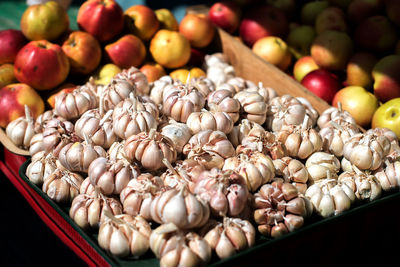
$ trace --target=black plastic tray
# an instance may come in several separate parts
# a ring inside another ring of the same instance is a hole
[[[384,210],[386,205],[390,205],[396,207],[400,207],[400,192],[395,192],[391,193],[386,193],[379,199],[372,202],[364,203],[360,203],[349,210],[339,215],[323,219],[315,215],[305,221],[305,226],[295,231],[276,239],[269,239],[262,236],[257,236],[257,240],[255,246],[240,252],[229,258],[220,260],[214,256],[209,266],[244,266],[250,263],[258,265],[265,265],[272,260],[273,255],[282,256],[277,254],[276,248],[282,252],[278,254],[296,257],[299,256],[295,252],[290,250],[296,249],[298,252],[305,253],[310,250],[320,249],[314,252],[318,255],[317,260],[325,261],[323,258],[332,253],[324,254],[323,246],[333,247],[330,241],[337,242],[334,240],[326,240],[327,244],[319,244],[321,238],[324,239],[324,236],[339,237],[346,242],[346,237],[340,237],[341,234],[347,235],[358,229],[343,230],[346,226],[347,222],[352,221],[359,225],[358,217],[369,216],[369,211],[377,210],[380,211]],[[83,231],[69,216],[69,206],[57,204],[44,193],[41,188],[30,182],[25,173],[27,167],[31,161],[29,158],[19,169],[19,176],[31,187],[59,213],[111,266],[159,266],[159,262],[150,251],[138,259],[121,259],[108,254],[107,252],[100,248],[97,242],[97,233],[93,231]],[[279,260],[283,262],[292,262],[290,257]],[[353,246],[350,244],[342,244],[342,249]],[[368,221],[362,219],[367,225],[371,223],[376,224],[369,219]],[[371,229],[372,231],[381,230],[377,224],[375,229]],[[329,267],[332,262],[326,261],[325,265]],[[340,247],[333,253],[340,253]],[[377,222],[382,222],[382,218],[377,218]],[[265,262],[260,262],[259,259],[265,259]],[[360,226],[362,231],[366,234],[362,226]],[[331,231],[338,231],[337,235]],[[316,233],[320,238],[315,238]],[[398,219],[398,216],[393,218]],[[351,227],[355,228],[353,224]]]

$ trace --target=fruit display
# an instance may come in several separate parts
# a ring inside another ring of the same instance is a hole
[[[396,55],[383,55],[394,46],[391,40],[370,48],[363,38],[364,27],[381,27],[388,31],[398,26],[391,15],[382,20],[376,13],[347,22],[346,14],[353,12],[354,5],[344,6],[342,1],[316,2],[316,7],[303,6],[297,19],[312,29],[312,37],[295,52],[297,34],[291,32],[298,27],[288,20],[296,11],[296,4],[279,5],[279,1],[268,1],[260,6],[251,5],[240,8],[234,2],[220,2],[211,7],[208,15],[188,12],[179,23],[168,9],[153,10],[145,5],[135,5],[123,10],[115,0],[88,0],[81,5],[77,19],[79,31],[63,30],[61,36],[36,39],[22,31],[27,40],[22,41],[5,33],[5,38],[15,38],[22,48],[5,59],[5,64],[12,65],[18,83],[5,85],[0,91],[0,106],[7,110],[0,119],[1,126],[14,145],[29,152],[31,159],[25,171],[25,176],[57,205],[67,208],[73,224],[95,237],[96,244],[109,256],[135,264],[136,260],[155,258],[161,266],[203,266],[223,260],[265,241],[278,239],[319,220],[336,216],[367,203],[375,201],[400,189],[399,127],[396,123],[398,115],[397,80],[392,73],[399,61]],[[313,106],[308,99],[283,93],[258,80],[249,80],[240,76],[227,55],[212,49],[218,31],[215,24],[240,37],[249,49],[284,72],[294,72],[294,78],[310,91],[333,106],[323,111]],[[358,26],[357,42],[351,38],[351,30],[357,19],[368,26]],[[369,51],[359,53],[358,46]]]

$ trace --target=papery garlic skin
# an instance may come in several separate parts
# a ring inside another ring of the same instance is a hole
[[[110,212],[114,215],[122,214],[122,207],[119,201],[114,198],[107,197],[97,192],[94,194],[89,195],[87,194],[80,194],[74,198],[72,202],[71,207],[69,211],[69,216],[74,220],[77,225],[83,229],[95,228],[96,229],[101,225],[99,224],[107,218],[104,212],[106,210]]]
[[[201,93],[202,93],[205,98],[212,92],[215,91],[215,86],[214,82],[206,77],[201,76],[201,77],[192,78],[189,83],[190,83],[190,85],[196,88]]]
[[[331,107],[322,112],[319,118],[318,119],[317,124],[319,127],[321,129],[329,126],[331,120],[332,121],[336,121],[341,120],[349,123],[356,126],[356,122],[349,112],[341,110],[341,107],[337,108],[335,107]]]
[[[233,127],[232,131],[228,134],[228,138],[232,144],[235,148],[242,143],[242,141],[250,132],[253,128],[256,128],[261,130],[264,131],[264,128],[260,125],[258,123],[252,122],[246,119],[242,119],[239,124]]]
[[[214,112],[226,112],[232,119],[234,123],[239,120],[239,114],[241,106],[240,107],[240,102],[236,99],[233,98],[233,94],[231,91],[224,89],[219,89],[209,94],[207,98],[207,106],[209,111]]]
[[[272,160],[275,170],[276,175],[284,178],[285,182],[289,182],[293,184],[297,188],[300,193],[304,193],[307,188],[307,183],[310,177],[309,173],[307,169],[301,161],[288,157],[282,157],[284,158]]]
[[[6,130],[6,134],[9,138],[15,145],[24,149],[28,149],[32,138],[35,134],[34,125],[34,120],[31,114],[31,112],[27,105],[25,105],[25,116],[20,117],[12,121],[7,125]]]
[[[31,163],[28,165],[25,173],[27,177],[28,177],[30,181],[37,185],[41,185],[47,178],[50,175],[57,169],[56,163],[56,159],[51,153],[46,155],[44,151],[43,151],[36,154],[35,155],[32,159]]]
[[[105,112],[112,109],[122,101],[127,98],[128,98],[131,93],[136,94],[136,86],[127,80],[114,77],[109,84],[106,85],[102,90],[100,94],[101,98],[103,101],[103,107]]]
[[[381,186],[383,191],[392,191],[396,190],[400,188],[400,163],[399,161],[396,161],[392,162],[386,162],[384,167],[379,168],[374,174],[376,178],[379,182]]]
[[[182,85],[182,83],[178,80],[174,80],[169,76],[166,75],[155,81],[151,84],[150,85],[150,96],[151,100],[153,100],[155,104],[160,105],[161,103],[162,105],[164,92],[167,93],[168,90],[172,89],[174,85]]]
[[[227,134],[231,132],[233,128],[233,122],[231,117],[225,112],[210,112],[204,109],[199,112],[194,112],[190,114],[186,122],[187,125],[191,131],[192,134],[195,134],[203,130],[216,130],[221,131]]]
[[[142,95],[148,95],[150,91],[150,89],[148,81],[146,75],[143,73],[138,69],[132,66],[132,67],[123,70],[119,73],[115,75],[115,78],[125,80],[129,82],[134,85],[136,90],[137,94]]]
[[[380,183],[375,176],[364,172],[358,171],[357,173],[351,172],[344,172],[338,176],[338,182],[345,184],[353,190],[358,200],[372,201],[377,199],[381,196],[382,192],[382,188]]]
[[[184,123],[180,123],[170,119],[170,123],[165,126],[161,129],[161,134],[165,136],[170,139],[173,143],[175,148],[178,153],[182,153],[183,148],[192,136],[192,134],[188,126]]]
[[[328,172],[331,177],[336,177],[339,171],[341,166],[339,161],[334,155],[324,152],[315,152],[308,158],[305,165],[310,176],[312,183],[318,180],[327,178]]]
[[[241,106],[242,116],[247,119],[251,121],[255,122],[259,124],[263,124],[266,120],[267,106],[263,97],[257,92],[246,91],[242,91],[234,95],[234,99],[236,99],[240,102]]]
[[[142,132],[148,132],[152,129],[157,129],[157,121],[151,113],[147,111],[128,111],[122,113],[114,118],[113,123],[113,129],[115,134],[119,137],[125,140],[129,138],[130,136],[138,134]]]
[[[29,150],[29,154],[32,156],[39,152],[44,151],[43,140],[43,135],[42,133],[38,133],[34,135],[33,135],[30,141]]]
[[[124,257],[128,256],[139,257],[146,253],[149,248],[149,239],[151,232],[151,228],[148,222],[140,216],[133,216],[125,214],[117,215],[113,218],[106,218],[101,224],[99,229],[98,240],[99,246],[117,257]]]
[[[80,138],[74,134],[74,126],[71,122],[67,121],[61,121],[57,119],[53,119],[48,122],[46,127],[43,132],[43,147],[45,152],[48,153],[52,152],[57,158],[60,151],[67,143],[73,142],[80,141]]]
[[[49,175],[44,181],[42,188],[43,192],[45,192],[50,198],[56,202],[60,203],[64,203],[71,202],[79,193],[79,189],[84,179],[78,174],[65,170],[57,169]]]

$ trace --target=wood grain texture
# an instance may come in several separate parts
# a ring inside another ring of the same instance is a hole
[[[279,95],[289,94],[293,96],[306,98],[320,114],[330,106],[329,104],[309,91],[299,83],[273,65],[267,62],[255,54],[246,46],[221,29],[218,29],[218,33],[222,52],[227,55],[231,64],[233,65],[237,75],[241,77],[257,83],[261,81],[265,87],[270,87],[276,90]]]
[[[0,126],[0,141],[6,149],[15,154],[26,156],[28,156],[30,155],[29,151],[25,150],[22,149],[14,145],[14,144],[8,137],[2,128]]]

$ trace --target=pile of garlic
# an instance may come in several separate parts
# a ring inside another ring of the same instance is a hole
[[[193,79],[184,84],[166,75],[150,85],[143,74],[133,67],[119,74],[106,86],[95,85],[91,80],[70,93],[57,97],[54,110],[47,111],[34,121],[27,110],[26,115],[9,124],[7,134],[19,147],[30,148],[32,160],[25,173],[28,177],[56,202],[71,204],[70,216],[82,229],[99,229],[98,242],[102,248],[117,257],[139,257],[151,250],[163,266],[194,266],[207,264],[214,253],[220,258],[226,258],[255,244],[257,230],[261,234],[274,239],[302,227],[313,213],[322,217],[334,216],[361,203],[378,199],[384,191],[391,191],[400,189],[400,168],[398,139],[389,129],[373,129],[362,133],[348,112],[332,107],[319,115],[307,100],[287,95],[278,96],[274,90],[236,76],[233,68],[222,54],[206,55],[204,67],[208,77]]]

